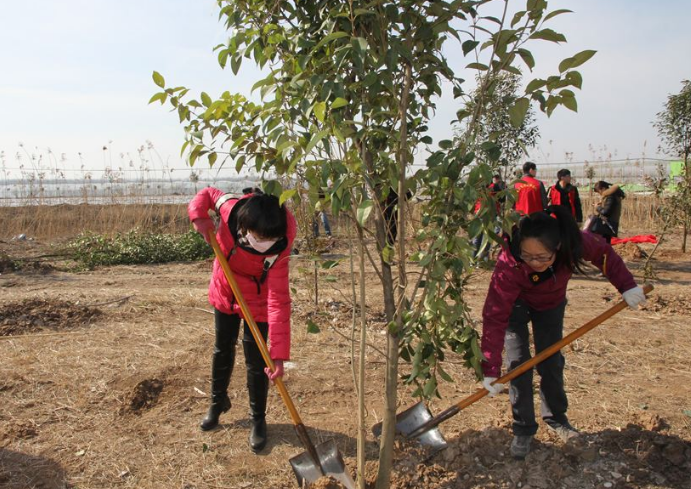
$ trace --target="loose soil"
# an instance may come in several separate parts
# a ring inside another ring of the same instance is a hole
[[[279,396],[272,388],[268,411],[270,442],[262,454],[252,454],[247,443],[249,425],[244,363],[240,352],[229,392],[233,406],[215,432],[201,432],[198,425],[208,406],[210,359],[213,347],[213,315],[205,298],[211,262],[104,268],[89,272],[70,273],[60,261],[44,260],[53,251],[47,243],[0,240],[0,488],[113,488],[296,488],[289,459],[304,451]],[[642,311],[624,311],[564,349],[570,420],[583,434],[565,445],[542,424],[526,461],[515,461],[509,455],[511,416],[508,395],[485,398],[439,426],[449,446],[438,453],[403,439],[397,440],[392,481],[393,489],[416,488],[691,488],[691,335],[688,328],[691,317],[691,254],[680,254],[678,237],[664,244],[652,261],[657,274],[654,293]],[[302,249],[290,265],[294,302],[292,358],[286,369],[285,383],[315,443],[334,439],[354,475],[357,431],[356,400],[351,371],[351,303],[348,262],[319,271],[319,288],[315,306],[314,263]],[[370,269],[367,284],[368,341],[366,390],[368,427],[380,421],[383,410],[385,327],[380,289]],[[570,333],[621,298],[605,279],[593,275],[575,277],[569,285],[566,330]],[[479,385],[460,359],[450,354],[444,367],[456,381],[440,386],[442,399],[431,402],[430,410],[436,414],[475,391]],[[491,271],[480,270],[470,279],[467,294],[472,317],[478,321]],[[632,271],[642,273],[642,256],[652,250],[652,244],[620,249]],[[366,447],[368,488],[376,475],[377,442],[369,433]],[[348,253],[346,245],[337,239],[323,242],[327,260]],[[406,387],[400,387],[400,410],[414,403]],[[338,483],[324,478],[312,487],[337,489]],[[307,333],[308,321],[320,327],[317,334]]]

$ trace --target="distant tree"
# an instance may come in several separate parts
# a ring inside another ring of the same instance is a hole
[[[467,109],[472,113],[480,107],[479,127],[476,141],[482,142],[475,151],[478,157],[487,161],[492,161],[498,156],[497,164],[504,170],[502,172],[506,178],[506,169],[516,164],[522,156],[527,155],[527,149],[535,146],[539,137],[539,129],[536,125],[535,113],[533,106],[528,106],[524,118],[520,120],[520,113],[516,106],[516,101],[521,98],[521,75],[504,71],[495,74],[486,89],[480,84],[467,104]],[[478,82],[482,81],[479,74]]]
[[[683,228],[682,251],[686,253],[687,236],[691,219],[691,162],[689,158],[691,154],[691,83],[688,79],[682,81],[683,88],[677,95],[669,95],[664,110],[658,113],[656,120],[653,124],[666,147],[666,151],[673,156],[683,158],[684,164],[684,175],[682,181],[677,184],[677,190],[675,198],[677,202],[679,217]]]

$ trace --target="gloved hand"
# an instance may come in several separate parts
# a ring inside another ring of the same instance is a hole
[[[275,379],[279,377],[283,377],[284,373],[284,360],[273,360],[275,368],[273,372],[267,367],[264,370],[266,374],[273,384]]]
[[[212,219],[208,218],[200,218],[192,221],[192,224],[195,230],[201,234],[205,240],[205,241],[209,242],[208,237],[209,232],[215,233],[215,227]]]
[[[497,379],[496,377],[485,377],[482,383],[483,387],[489,392],[489,397],[493,397],[503,391],[505,385],[501,383],[495,383],[492,385]]]
[[[644,305],[646,302],[646,297],[644,292],[641,287],[637,286],[637,287],[630,289],[626,291],[622,294],[623,298],[628,305],[632,309],[638,309],[638,305]]]

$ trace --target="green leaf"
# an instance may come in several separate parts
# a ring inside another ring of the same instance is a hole
[[[540,79],[535,79],[528,83],[525,92],[528,94],[533,92],[541,88],[547,84],[546,80]]]
[[[517,52],[531,72],[535,65],[535,61],[533,56],[531,52],[525,49],[521,48],[517,50]]]
[[[462,48],[464,56],[465,55],[472,51],[479,45],[478,41],[471,40],[467,40],[462,43]]]
[[[323,130],[321,131],[320,131],[312,137],[308,144],[305,148],[305,153],[309,153],[322,139],[328,135],[328,131],[327,130]]]
[[[319,41],[312,50],[313,52],[317,50],[327,43],[337,39],[349,36],[346,32],[339,31],[329,34]]]
[[[447,150],[452,148],[453,146],[453,141],[451,140],[441,140],[439,143],[439,147],[442,149]]]
[[[206,92],[202,92],[201,95],[201,100],[203,105],[208,108],[212,103],[212,99],[211,98]]]
[[[215,163],[217,159],[217,153],[213,152],[210,152],[208,155],[209,166],[212,167]]]
[[[321,264],[321,268],[327,270],[331,269],[335,267],[339,264],[339,260],[326,260]]]
[[[236,55],[231,58],[231,69],[234,75],[237,75],[239,71],[242,62],[242,58],[240,55]]]
[[[161,74],[156,71],[153,71],[152,77],[155,84],[160,87],[163,88],[165,87],[165,82],[164,78]]]
[[[314,105],[313,110],[316,117],[320,122],[324,122],[325,118],[326,108],[326,103],[324,102],[319,102]]]
[[[160,101],[160,102],[162,106],[165,102],[167,98],[167,93],[165,92],[158,92],[152,96],[148,103],[150,104],[158,100]]]
[[[331,107],[331,109],[337,109],[347,105],[348,101],[344,98],[340,97],[338,97],[332,102]]]
[[[428,379],[424,386],[423,391],[424,396],[429,398],[430,397],[436,392],[437,387],[437,383],[436,379],[433,377],[429,379]]]
[[[395,251],[393,247],[389,244],[387,242],[387,244],[382,250],[382,258],[385,263],[392,264],[394,260],[395,256]]]
[[[691,410],[687,409],[685,410],[683,410],[682,413],[688,417],[691,418]]]
[[[289,189],[291,190],[287,190],[283,191],[279,199],[279,205],[282,205],[287,201],[293,197],[297,193],[297,189]]]
[[[566,42],[566,39],[564,35],[557,32],[551,29],[542,29],[544,30],[534,32],[529,38],[532,39],[540,39],[549,41],[557,43],[562,42]]]
[[[467,65],[466,68],[472,69],[476,69],[482,71],[486,71],[488,70],[488,66],[484,64],[475,62],[474,62]]]
[[[311,319],[307,321],[307,333],[314,334],[320,333],[320,329],[316,323],[314,323]]]
[[[511,125],[515,128],[520,128],[524,121],[530,104],[529,100],[525,98],[520,98],[508,109]]]
[[[587,61],[595,55],[597,51],[591,50],[585,50],[581,52],[570,58],[567,58],[562,61],[559,66],[559,71],[562,73],[569,69],[577,67],[581,65]]]
[[[358,206],[357,213],[357,220],[361,227],[365,227],[365,224],[374,207],[374,203],[370,200],[365,200]]]
[[[572,13],[572,11],[567,9],[559,9],[549,13],[544,17],[543,22],[547,21],[552,18],[558,15],[566,13]]]
[[[572,86],[581,90],[582,86],[582,80],[583,82],[582,75],[577,71],[569,71],[565,76],[565,80]]]
[[[562,104],[567,108],[573,111],[573,112],[577,112],[577,102],[575,97],[573,96],[562,96]]]

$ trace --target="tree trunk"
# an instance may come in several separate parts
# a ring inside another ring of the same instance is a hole
[[[357,483],[359,489],[366,489],[365,464],[366,460],[365,455],[366,450],[365,403],[365,383],[366,361],[366,327],[367,323],[366,314],[365,262],[364,237],[361,229],[358,225],[359,280],[360,284],[359,291],[360,322],[361,330],[359,346],[358,377],[358,426],[357,449]]]
[[[384,274],[384,283],[389,285],[391,290],[387,293],[385,284],[385,300],[390,297],[393,315],[389,315],[387,310],[387,318],[393,317],[396,326],[387,330],[386,405],[383,421],[376,489],[388,489],[390,485],[396,420],[399,340],[403,325],[402,306],[405,300],[406,282],[405,264],[406,258],[405,231],[406,227],[405,214],[405,206],[406,194],[405,181],[408,156],[408,146],[407,113],[410,89],[412,81],[412,67],[408,64],[405,69],[405,76],[399,106],[399,118],[401,125],[397,161],[399,173],[397,206],[398,252],[398,293],[394,294],[390,265],[382,259],[382,270]],[[377,225],[377,235],[383,234],[382,247],[386,246],[388,227],[386,222],[381,222],[382,226]]]

